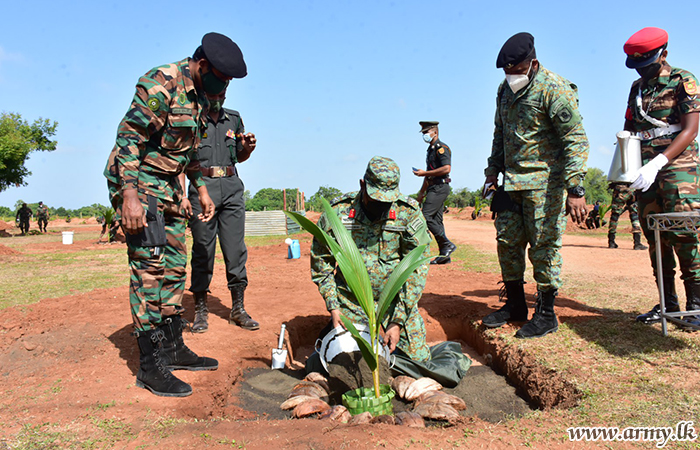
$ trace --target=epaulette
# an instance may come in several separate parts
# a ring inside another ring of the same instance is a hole
[[[226,108],[223,108],[226,114],[232,115],[238,117],[240,117],[240,113],[238,111]]]
[[[357,195],[359,191],[355,191],[343,194],[342,194],[336,197],[330,202],[331,206],[336,206],[334,205],[339,204],[346,200],[350,199],[350,200],[354,199]]]

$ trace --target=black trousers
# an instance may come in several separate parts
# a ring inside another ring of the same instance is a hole
[[[449,184],[440,184],[438,185],[433,185],[428,187],[422,208],[422,212],[427,223],[428,228],[433,235],[434,236],[445,236],[445,231],[443,223],[443,213],[444,203],[450,192],[450,188]]]
[[[193,238],[193,242],[191,262],[191,285],[189,290],[193,292],[208,292],[213,273],[216,249],[216,241],[218,236],[226,267],[227,282],[229,289],[238,284],[243,284],[247,286],[248,281],[246,272],[247,250],[244,239],[245,233],[245,216],[244,185],[238,176],[232,176],[223,178],[205,178],[206,185],[210,196],[215,205],[215,215],[209,222],[201,222],[196,216],[201,213],[201,207],[196,189],[191,185],[188,196],[192,204],[194,216],[190,221]]]

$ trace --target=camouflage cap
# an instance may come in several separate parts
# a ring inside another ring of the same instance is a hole
[[[369,197],[376,201],[385,202],[394,202],[399,198],[400,194],[399,188],[400,172],[398,165],[390,158],[375,156],[369,162],[364,177],[366,191]]]

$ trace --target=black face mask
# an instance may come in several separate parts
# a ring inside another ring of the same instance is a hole
[[[384,202],[376,201],[368,197],[366,204],[364,200],[360,202],[362,209],[368,219],[373,222],[381,218],[391,208],[392,204],[391,202]],[[364,195],[368,195],[365,192]]]
[[[648,81],[655,77],[659,72],[661,68],[661,63],[656,62],[644,67],[638,68],[636,70],[643,80]]]

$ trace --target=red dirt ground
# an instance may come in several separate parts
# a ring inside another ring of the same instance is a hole
[[[80,424],[90,423],[86,415],[122,420],[144,439],[151,435],[145,424],[157,417],[223,420],[199,423],[193,421],[158,441],[159,448],[232,448],[217,443],[222,436],[244,443],[247,449],[291,448],[348,448],[405,447],[408,441],[430,443],[429,448],[450,448],[470,430],[469,448],[511,448],[526,444],[522,437],[511,433],[506,425],[488,423],[475,418],[449,428],[413,429],[385,425],[335,426],[314,419],[269,421],[237,406],[236,387],[245,369],[269,367],[271,348],[276,345],[280,324],[286,323],[293,349],[310,344],[329,317],[308,272],[309,238],[301,238],[301,260],[288,260],[283,236],[276,245],[249,249],[248,271],[250,284],[246,294],[246,308],[261,325],[261,330],[252,333],[226,323],[230,306],[222,262],[216,264],[210,304],[210,330],[203,334],[186,334],[186,342],[195,352],[219,359],[220,368],[213,372],[176,372],[179,377],[193,386],[194,394],[186,399],[159,398],[133,384],[138,367],[138,353],[128,308],[127,275],[125,266],[123,287],[42,301],[30,306],[0,310],[0,378],[2,386],[0,409],[5,440],[17,435],[23,424],[59,423],[80,431]],[[430,342],[459,338],[459,325],[479,318],[498,306],[497,290],[498,275],[466,272],[454,265],[431,266],[427,287],[420,303]],[[613,252],[605,248],[603,237],[565,236],[564,269],[604,277],[621,257],[635,261],[626,268],[643,289],[653,290],[647,253],[621,249]],[[459,244],[464,242],[484,251],[495,252],[493,224],[487,219],[461,220],[448,216],[446,220],[449,237]],[[557,312],[562,322],[595,314],[590,308],[561,292]],[[72,247],[56,243],[31,245],[33,251],[59,252],[101,248],[92,241],[81,240],[79,229]],[[560,440],[547,447],[556,449],[583,448],[587,445]],[[133,449],[148,442],[139,439],[119,444],[118,448]],[[193,320],[192,296],[185,295],[186,319]],[[547,419],[543,421],[522,418],[522,424],[541,428]],[[303,351],[294,356],[293,367],[302,367]],[[102,412],[95,407],[112,402],[116,404]],[[547,377],[535,368],[532,377]],[[534,288],[528,283],[525,291],[532,295]],[[205,433],[214,438],[204,441]]]

